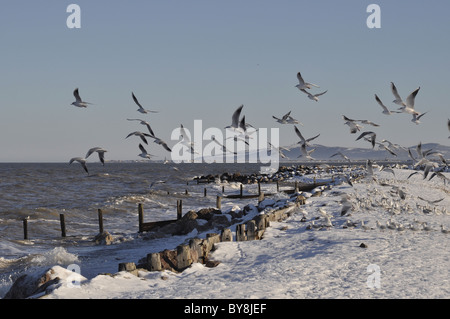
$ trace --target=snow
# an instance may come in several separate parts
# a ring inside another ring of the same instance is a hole
[[[368,179],[353,183],[353,187],[345,183],[324,190],[321,196],[307,196],[306,205],[302,206],[289,218],[281,222],[271,222],[262,240],[239,242],[220,242],[210,258],[221,262],[217,267],[209,268],[197,263],[181,273],[139,271],[138,276],[125,272],[83,278],[79,285],[73,285],[63,267],[56,268],[62,275],[63,283],[44,298],[51,299],[147,299],[151,298],[174,299],[251,299],[350,298],[354,299],[389,298],[448,298],[450,294],[450,252],[448,245],[450,234],[441,233],[441,225],[450,229],[450,189],[441,179],[423,180],[419,173],[407,179],[412,171],[408,169],[394,169],[394,174],[384,171],[376,171],[378,183]],[[79,263],[82,276],[87,267],[93,267],[97,270],[107,267],[104,259],[98,258],[98,264],[92,261],[88,265],[74,257],[73,263]],[[145,246],[128,253],[135,257],[126,261],[137,261],[151,251]],[[313,220],[316,225],[325,224],[325,219],[319,208],[329,216],[333,227],[307,229]],[[353,208],[341,217],[343,195],[346,195]],[[396,225],[396,229],[378,229],[377,222],[383,225]],[[445,199],[435,204],[431,204],[417,197],[429,200]],[[118,261],[110,258],[111,267],[117,268]],[[403,200],[398,193],[399,188],[407,195]],[[370,229],[362,229],[361,221]],[[431,226],[432,230],[425,230],[424,225]],[[411,230],[412,225],[419,230]],[[367,248],[360,247],[363,242]],[[180,236],[179,241],[186,240]]]

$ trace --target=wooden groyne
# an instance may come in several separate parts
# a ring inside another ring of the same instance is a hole
[[[261,240],[267,228],[270,227],[270,223],[276,221],[282,221],[293,214],[298,207],[305,204],[306,198],[301,195],[297,195],[294,201],[288,201],[284,207],[274,208],[264,205],[264,208],[257,206],[267,212],[264,212],[257,215],[244,223],[236,224],[234,237],[231,228],[224,228],[218,233],[207,233],[205,238],[191,238],[187,244],[178,245],[175,249],[171,250],[167,249],[159,252],[152,252],[140,260],[137,265],[131,262],[124,263],[120,263],[118,267],[119,271],[124,271],[137,272],[140,268],[149,271],[155,271],[170,270],[176,272],[181,272],[194,263],[201,263],[208,267],[214,267],[221,261],[211,260],[210,253],[215,250],[215,244],[222,242]],[[275,200],[272,205],[275,206]]]

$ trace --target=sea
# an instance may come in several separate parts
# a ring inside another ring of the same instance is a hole
[[[239,186],[230,184],[223,190],[219,180],[206,184],[198,184],[195,178],[204,175],[219,175],[225,172],[246,174],[259,173],[260,164],[198,163],[167,164],[151,162],[124,162],[90,163],[88,175],[78,163],[69,164],[65,163],[0,163],[0,298],[2,294],[1,286],[8,287],[13,279],[45,259],[50,264],[64,258],[69,259],[89,251],[96,253],[93,237],[99,233],[98,209],[102,210],[104,230],[125,241],[134,241],[138,235],[138,204],[142,203],[144,210],[144,222],[173,219],[177,218],[177,200],[182,200],[184,213],[192,209],[216,206],[216,197],[225,189],[226,193],[239,192]],[[63,213],[66,227],[66,236],[62,237],[60,217]],[[257,186],[248,186],[247,192],[257,192]],[[27,240],[24,233],[24,218],[27,223]]]

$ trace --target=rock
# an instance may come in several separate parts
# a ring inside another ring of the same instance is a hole
[[[175,250],[169,250],[167,249],[159,253],[160,254],[161,262],[161,269],[164,270],[170,270],[176,272],[177,266],[177,251]]]
[[[109,245],[113,242],[114,238],[113,237],[109,232],[105,231],[101,233],[100,233],[95,236],[94,241],[97,245]]]
[[[60,266],[54,266],[51,268],[40,272],[29,274],[25,274],[16,279],[13,285],[3,298],[4,299],[14,299],[37,298],[49,293],[61,285],[65,280],[68,284],[71,282],[71,278],[75,273]],[[76,281],[87,280],[83,276],[77,275]]]
[[[368,248],[368,247],[365,243],[361,243],[359,246],[359,247],[364,248]]]

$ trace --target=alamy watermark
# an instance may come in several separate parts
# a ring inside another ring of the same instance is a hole
[[[277,171],[279,167],[279,128],[270,128],[270,138],[269,135],[269,129],[265,128],[256,129],[250,126],[244,130],[229,128],[225,130],[225,135],[222,129],[211,127],[204,129],[202,120],[194,120],[194,127],[192,133],[189,129],[182,127],[177,128],[172,131],[171,140],[179,141],[172,147],[171,158],[173,162],[178,163],[253,163],[268,164],[268,166],[261,166],[261,173],[268,173]]]

